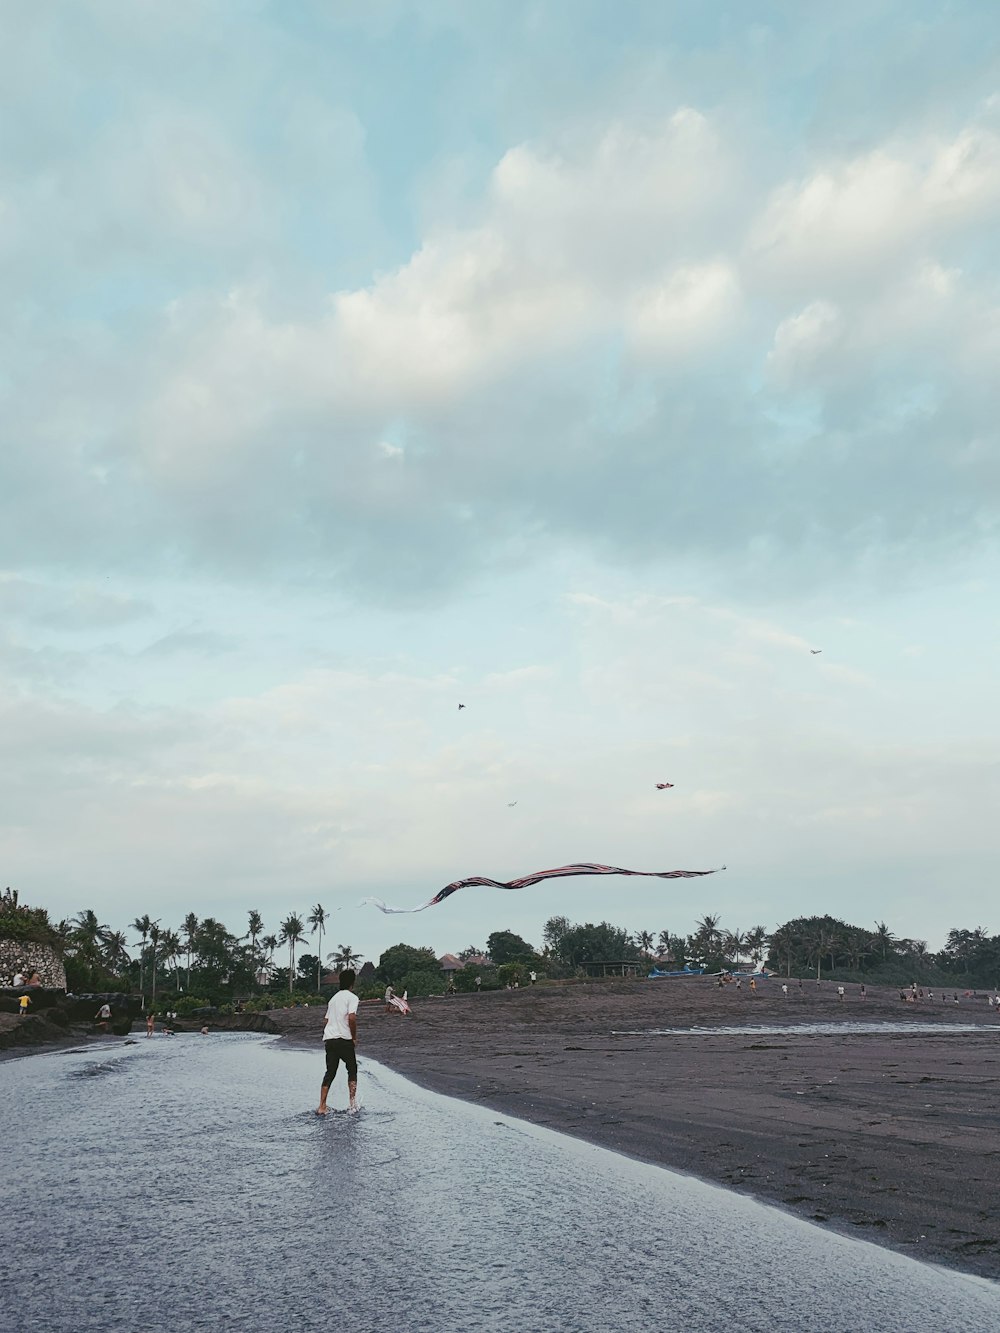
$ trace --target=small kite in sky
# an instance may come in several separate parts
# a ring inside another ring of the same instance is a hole
[[[470,886],[490,886],[506,890],[517,890],[551,878],[598,875],[618,875],[667,879],[700,877],[726,870],[725,866],[708,870],[677,870],[666,872],[644,872],[593,863],[575,863],[561,867],[533,873],[518,879],[504,882],[485,877],[472,877],[456,881],[444,887],[426,903],[411,909],[390,908],[380,899],[371,896],[361,901],[377,906],[384,914],[400,914],[417,912],[438,904],[458,890]]]
[[[459,702],[458,706],[458,710],[460,711],[464,709],[465,705]]]
[[[507,803],[509,808],[511,808],[517,804],[517,801]]]
[[[816,655],[820,654],[824,650],[810,650],[811,655]]]
[[[656,783],[656,790],[664,790],[672,788],[676,785],[672,783]]]

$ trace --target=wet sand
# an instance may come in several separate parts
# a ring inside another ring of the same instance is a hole
[[[362,1005],[358,1049],[428,1088],[471,1101],[783,1206],[810,1219],[917,1257],[1000,1279],[1000,1201],[996,1188],[1000,1166],[1000,1022],[983,998],[901,1004],[898,991],[872,990],[864,1003],[853,986],[842,1004],[831,983],[794,985],[787,999],[773,980],[758,991],[720,989],[708,978],[559,985],[414,1001],[412,1017],[384,1014],[382,1005]],[[720,1026],[858,1022],[983,1024],[983,1032],[876,1034],[719,1033]],[[270,1013],[288,1040],[321,1048],[321,1016],[315,1008]],[[652,1035],[651,1028],[686,1028],[684,1035]]]

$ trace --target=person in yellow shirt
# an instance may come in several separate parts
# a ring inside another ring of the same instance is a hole
[[[27,1016],[30,999],[26,994],[22,994],[19,999],[19,1013],[21,1018]]]

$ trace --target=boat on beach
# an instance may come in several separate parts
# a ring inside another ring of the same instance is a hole
[[[704,966],[693,967],[687,966],[685,968],[677,970],[661,970],[654,966],[648,975],[648,979],[680,977],[702,975],[707,971]]]

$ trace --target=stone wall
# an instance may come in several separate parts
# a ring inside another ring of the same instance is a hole
[[[0,938],[0,987],[10,987],[18,970],[28,976],[34,968],[38,971],[42,986],[66,990],[66,975],[62,961],[50,945]]]

